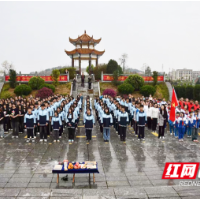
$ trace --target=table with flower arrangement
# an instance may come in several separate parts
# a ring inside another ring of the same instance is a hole
[[[57,183],[59,183],[59,174],[73,174],[73,184],[75,181],[75,174],[78,173],[86,173],[93,174],[93,181],[95,184],[95,173],[99,173],[98,168],[98,163],[95,161],[86,161],[84,162],[68,162],[67,165],[67,169],[66,166],[65,167],[64,163],[58,164],[60,165],[55,165],[52,171],[52,173],[58,174],[57,175]]]

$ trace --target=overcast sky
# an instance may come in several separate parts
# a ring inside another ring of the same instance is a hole
[[[104,55],[99,59],[99,63],[106,63],[111,59],[119,60],[120,56],[124,53],[128,54],[127,66],[133,68],[142,69],[144,62],[154,70],[162,71],[162,63],[164,67],[164,71],[169,72],[169,69],[188,68],[195,70],[200,70],[200,2],[0,2],[0,63],[6,60],[13,63],[16,70],[24,73],[28,73],[32,71],[41,70],[58,66],[71,65],[71,59],[65,54],[64,49],[73,51],[74,47],[69,41],[69,37],[76,38],[86,30],[88,35],[92,36],[96,39],[102,38],[101,44],[96,45],[96,49],[101,51],[105,49]],[[87,66],[88,62],[84,61],[82,65]]]

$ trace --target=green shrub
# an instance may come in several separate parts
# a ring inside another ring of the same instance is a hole
[[[30,86],[28,85],[23,84],[18,86],[17,86],[14,91],[15,94],[18,95],[22,96],[23,95],[29,95],[30,94],[32,90]]]
[[[65,74],[66,72],[66,68],[68,70],[69,74],[69,78],[72,79],[76,76],[76,68],[74,67],[66,67],[59,69],[60,73],[61,74]]]
[[[194,87],[191,85],[189,85],[185,87],[185,97],[188,97],[189,99],[193,99],[193,93]]]
[[[43,78],[36,76],[38,77],[35,76],[33,77],[29,80],[28,85],[34,90],[40,89],[38,88],[46,82],[42,79]]]
[[[10,92],[8,91],[4,91],[6,92],[2,91],[0,95],[0,98],[3,99],[11,98],[12,96]]]
[[[184,86],[176,86],[174,87],[177,95],[178,99],[182,97],[185,98],[186,98],[186,87]]]
[[[193,94],[194,98],[192,99],[200,101],[200,86],[198,83],[196,86],[195,84],[194,91],[194,96]]]
[[[118,86],[118,92],[121,94],[132,94],[134,91],[134,87],[130,84],[124,82],[124,83]]]
[[[135,90],[139,90],[141,86],[142,87],[144,85],[144,81],[143,77],[140,76],[136,74],[134,75],[129,75],[128,78],[123,82],[126,83],[127,83],[133,86],[134,86]]]
[[[143,96],[148,97],[151,93],[152,97],[155,93],[156,91],[156,88],[150,85],[144,85],[146,86],[142,86],[140,89],[140,92]]]
[[[41,89],[44,87],[48,88],[52,90],[52,92],[55,92],[55,86],[51,84],[43,83],[45,84],[43,84],[38,88]]]

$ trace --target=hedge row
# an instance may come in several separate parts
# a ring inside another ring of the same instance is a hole
[[[178,99],[182,97],[185,98],[187,98],[200,101],[200,85],[196,85],[194,86],[188,85],[190,86],[176,86],[174,87],[177,95]]]

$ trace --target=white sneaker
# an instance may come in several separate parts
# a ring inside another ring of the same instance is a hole
[[[39,142],[43,142],[43,139],[40,139]]]
[[[61,139],[61,136],[58,137]]]
[[[30,139],[27,139],[26,141],[27,143],[30,142]]]
[[[69,144],[71,141],[72,140],[68,140]]]
[[[44,142],[47,142],[47,139],[44,139]]]
[[[138,140],[140,140],[139,137]]]
[[[34,136],[34,139],[36,139],[36,136]]]
[[[172,135],[172,133],[169,134]]]
[[[34,139],[31,140],[33,144],[35,141]]]
[[[145,139],[146,138],[142,138],[143,142]]]
[[[56,142],[56,140],[52,141],[55,142]]]
[[[40,134],[38,131],[37,134]]]
[[[115,132],[118,133],[118,131]]]
[[[14,136],[12,136],[12,139],[16,137]]]
[[[163,140],[165,138],[163,135]]]
[[[60,140],[57,140],[57,142],[60,142]]]
[[[15,137],[18,138],[18,136]]]
[[[74,140],[71,141],[74,142]]]

